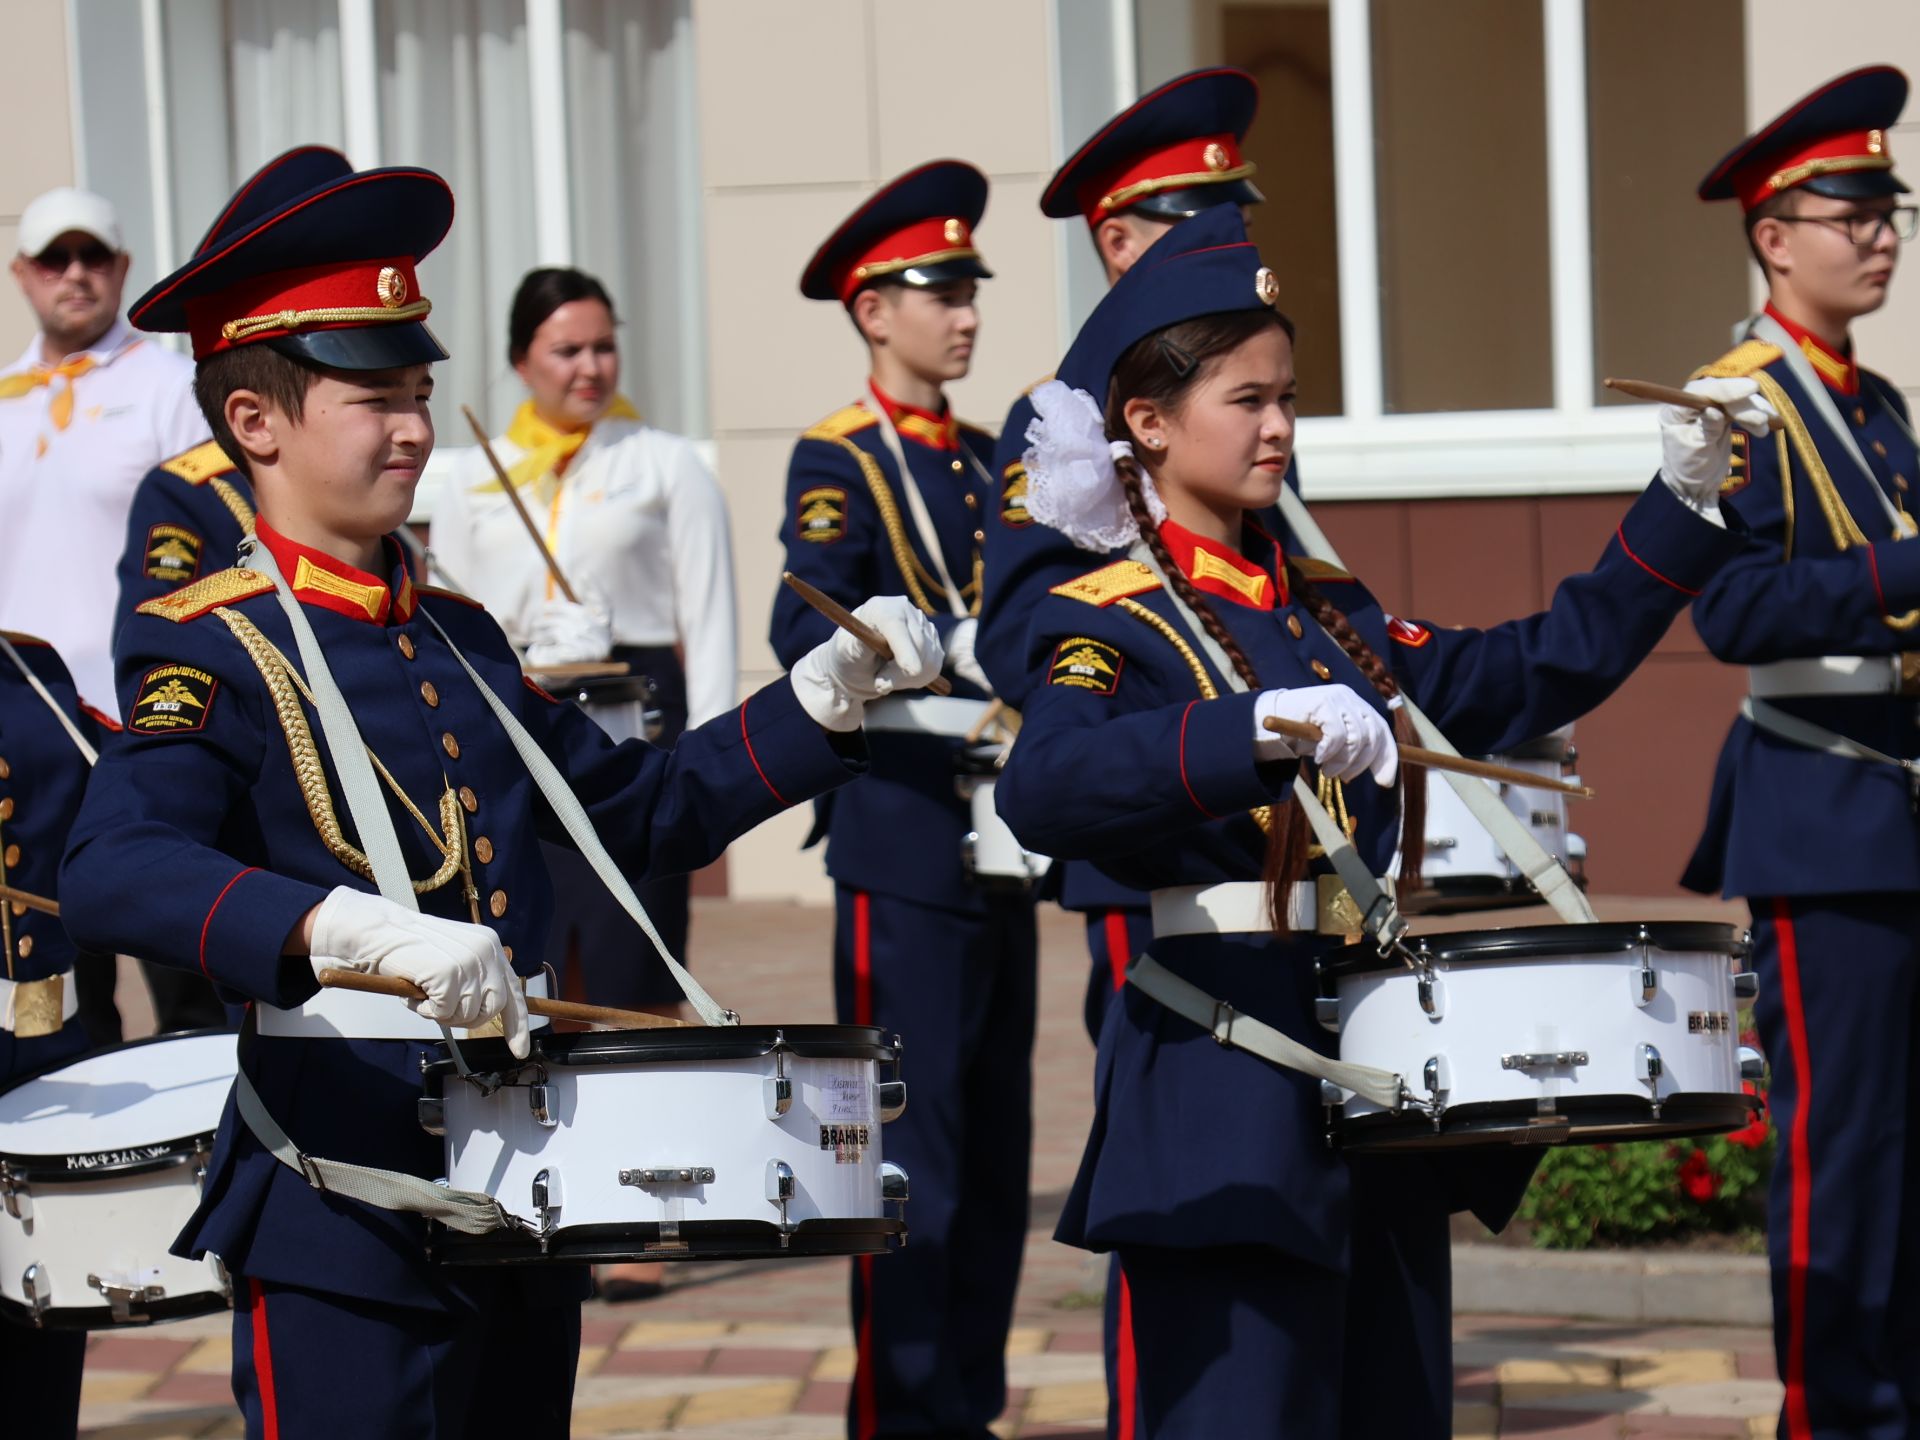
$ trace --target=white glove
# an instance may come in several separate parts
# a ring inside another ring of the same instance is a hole
[[[523,992],[507,961],[497,934],[486,926],[437,918],[413,911],[379,896],[343,886],[335,888],[314,913],[310,950],[313,969],[343,968],[409,980],[427,992],[424,998],[405,1002],[419,1015],[452,1027],[474,1028],[502,1015],[504,1033],[514,1057],[525,1058],[529,1052],[529,1027]]]
[[[1398,771],[1398,751],[1391,727],[1369,700],[1346,685],[1326,685],[1264,691],[1256,698],[1254,748],[1256,760],[1269,761],[1311,757],[1322,771],[1346,783],[1370,770],[1377,785],[1391,786]],[[1314,725],[1322,731],[1318,744],[1269,732],[1263,722],[1270,716]]]
[[[979,621],[976,617],[968,617],[958,621],[949,634],[946,644],[946,661],[953,674],[987,692],[992,693],[992,685],[976,657],[975,646]]]
[[[529,669],[537,670],[544,666],[604,660],[610,655],[613,645],[610,616],[605,608],[589,601],[577,604],[560,597],[544,602],[534,618],[526,658]]]
[[[1685,390],[1725,404],[1727,412],[1668,405],[1660,409],[1663,459],[1660,478],[1684,504],[1711,521],[1722,524],[1717,497],[1731,470],[1731,423],[1758,438],[1766,435],[1775,411],[1751,378],[1725,378],[1692,380]]]
[[[801,706],[823,729],[850,733],[862,724],[865,703],[901,689],[922,689],[940,674],[945,655],[932,622],[905,597],[888,596],[869,599],[853,611],[854,616],[879,631],[893,649],[894,659],[885,660],[843,629],[802,657],[792,669],[789,677]]]

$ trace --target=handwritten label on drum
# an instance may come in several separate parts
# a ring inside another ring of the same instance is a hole
[[[89,1171],[141,1166],[165,1158],[174,1153],[174,1146],[168,1142],[119,1150],[64,1156],[64,1163],[69,1171]]]
[[[814,1102],[817,1113],[825,1120],[832,1122],[868,1123],[872,1121],[872,1087],[868,1076],[859,1073],[825,1076],[818,1085]]]
[[[1688,1029],[1690,1034],[1717,1035],[1732,1033],[1731,1019],[1727,1012],[1691,1012],[1689,1016]]]
[[[821,1151],[832,1151],[835,1164],[857,1164],[861,1162],[870,1143],[871,1131],[868,1124],[831,1125],[823,1124],[819,1127]]]

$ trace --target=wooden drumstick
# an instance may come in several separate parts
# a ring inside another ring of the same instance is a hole
[[[60,908],[58,902],[0,883],[0,900],[11,902],[20,906],[56,917],[60,916]]]
[[[644,1012],[526,996],[526,1005],[530,1014],[617,1029],[672,1028],[690,1026],[688,1021]],[[426,992],[411,981],[398,977],[370,975],[355,971],[332,968],[319,972],[318,978],[322,988],[339,988],[406,999],[422,999]]]
[[[1727,413],[1724,406],[1706,397],[1681,389],[1644,381],[1608,377],[1602,381],[1605,387],[1633,397],[1649,401],[1680,406],[1698,411],[1712,409]],[[1769,417],[1768,427],[1771,432],[1783,429],[1784,422],[1778,415]]]
[[[569,602],[579,604],[578,597],[562,572],[520,496],[517,489],[491,447],[488,433],[470,407],[462,405],[461,409],[496,477],[561,592]]]
[[[1519,769],[1448,754],[1416,746],[1398,745],[1398,751],[1402,762],[1511,784],[1520,787],[1553,791],[1577,798],[1593,798],[1595,793],[1591,788],[1539,775]],[[1262,722],[1267,731],[1316,744],[1323,737],[1320,728],[1309,723],[1269,717]]]
[[[782,581],[820,614],[851,634],[882,658],[894,659],[891,646],[880,632],[864,622],[812,585],[788,570],[782,574]],[[931,693],[942,696],[951,694],[951,683],[943,676],[937,675],[924,688]]]

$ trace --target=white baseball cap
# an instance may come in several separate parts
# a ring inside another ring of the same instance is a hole
[[[19,254],[30,257],[38,256],[63,233],[79,232],[91,235],[116,253],[124,250],[122,234],[116,211],[109,200],[95,193],[70,187],[60,187],[41,194],[27,206],[19,221],[17,234]]]

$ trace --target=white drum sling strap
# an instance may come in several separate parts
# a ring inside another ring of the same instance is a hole
[[[38,677],[26,664],[12,643],[0,634],[0,649],[19,671],[30,687],[49,709],[90,766],[97,762],[97,752]]]

